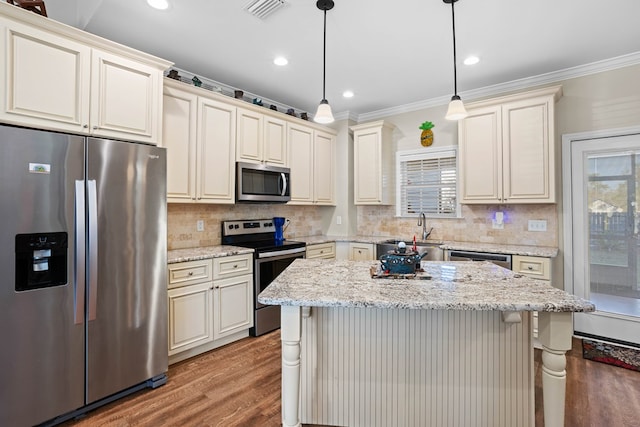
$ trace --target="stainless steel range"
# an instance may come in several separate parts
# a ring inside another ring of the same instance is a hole
[[[268,306],[261,304],[257,301],[258,294],[263,290],[285,269],[297,258],[305,258],[306,252],[306,243],[288,240],[276,241],[275,236],[275,227],[273,218],[252,220],[222,221],[222,244],[254,248],[254,327],[250,329],[250,334],[255,337],[276,329],[280,328],[280,306]]]

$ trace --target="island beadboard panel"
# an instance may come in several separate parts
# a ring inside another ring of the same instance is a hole
[[[522,323],[504,323],[500,311],[393,310],[322,307],[312,307],[310,317],[302,317],[301,382],[302,395],[301,410],[302,423],[338,426],[496,426],[516,426],[525,427],[534,425],[534,397],[533,348],[529,331],[531,313],[523,313]]]

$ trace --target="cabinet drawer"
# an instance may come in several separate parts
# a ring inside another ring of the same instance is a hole
[[[172,264],[169,265],[169,289],[181,286],[195,284],[212,280],[212,262],[210,258],[205,260],[191,261]]]
[[[551,263],[549,258],[534,257],[526,256],[513,256],[512,261],[512,270],[518,273],[534,278],[545,280],[551,280]]]
[[[306,249],[306,259],[319,258],[334,259],[336,256],[336,247],[335,243],[324,243],[318,244],[308,245]]]
[[[216,258],[213,261],[213,275],[214,279],[219,279],[253,273],[253,254],[244,254],[242,255],[238,255]]]

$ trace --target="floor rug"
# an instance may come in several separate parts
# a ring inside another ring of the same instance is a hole
[[[584,339],[582,340],[583,354],[583,358],[592,360],[640,372],[640,349],[634,349],[603,342]]]

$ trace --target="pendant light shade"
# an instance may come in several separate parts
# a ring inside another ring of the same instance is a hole
[[[327,100],[323,99],[320,103],[316,112],[314,116],[314,121],[322,124],[326,124],[334,122],[334,118],[332,112],[332,110]]]
[[[461,99],[457,93],[457,78],[456,55],[455,21],[454,4],[459,0],[443,0],[444,3],[451,4],[452,12],[453,45],[453,55],[454,77],[454,94],[451,99],[445,119],[450,120],[459,120],[465,118],[468,114]]]
[[[316,4],[317,7],[324,12],[324,28],[323,51],[323,97],[314,116],[314,121],[322,124],[326,124],[334,122],[334,119],[331,108],[325,96],[326,80],[326,13],[334,7],[334,3],[333,0],[318,0]]]
[[[468,116],[468,114],[460,97],[456,95],[454,95],[449,105],[445,118],[448,120],[460,120]]]

